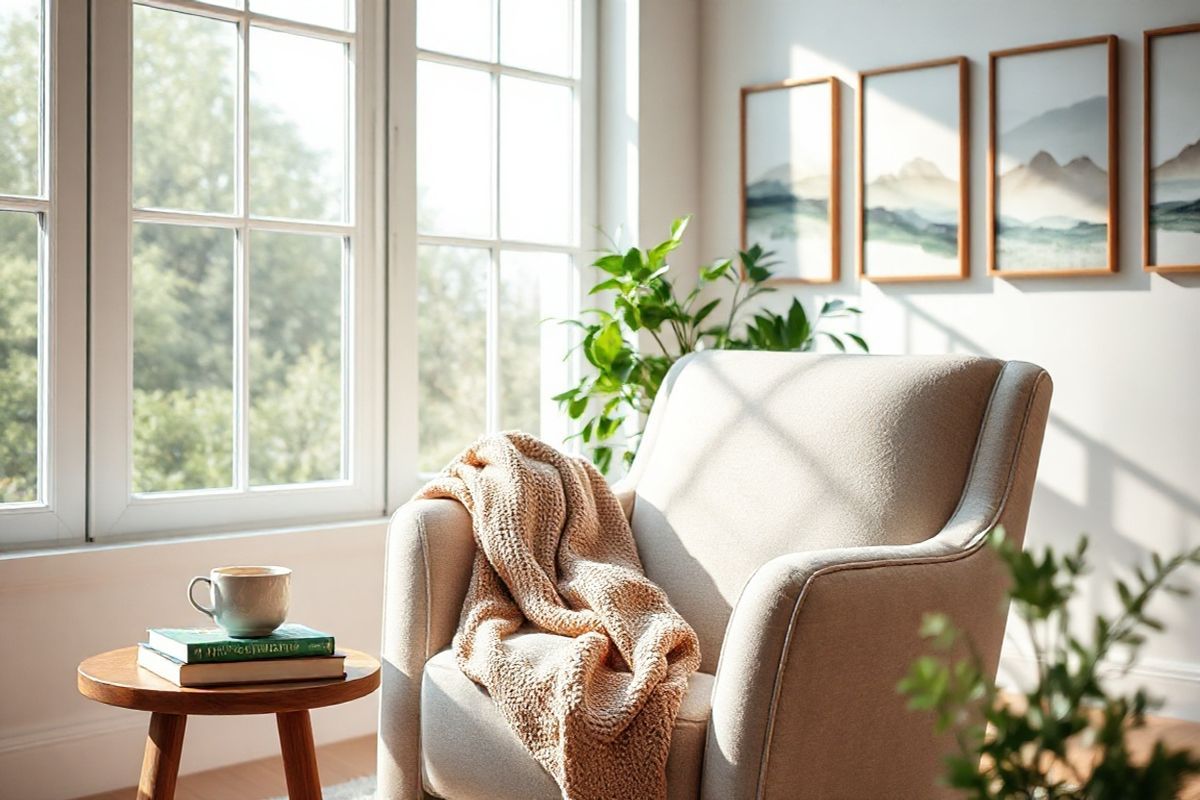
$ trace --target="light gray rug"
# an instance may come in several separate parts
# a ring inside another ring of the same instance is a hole
[[[376,796],[376,779],[374,775],[358,778],[335,786],[322,787],[323,800],[374,800]],[[275,800],[287,800],[286,796],[272,799]]]

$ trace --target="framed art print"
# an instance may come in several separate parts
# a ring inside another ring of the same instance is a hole
[[[1182,26],[1146,31],[1144,37],[1143,224],[1143,265],[1147,272],[1200,272],[1200,23]]]
[[[859,78],[857,126],[857,270],[862,279],[879,282],[958,280],[969,275],[968,184],[968,69],[966,57],[954,57],[861,72]]]
[[[773,281],[801,283],[830,283],[840,279],[839,83],[833,76],[743,87],[741,91],[741,236],[743,249],[755,244],[774,252],[777,262]]]
[[[988,254],[989,274],[1005,277],[1053,277],[1108,274],[1117,271],[1117,194],[1118,178],[1117,91],[1117,38],[1110,35],[996,51],[989,55]]]

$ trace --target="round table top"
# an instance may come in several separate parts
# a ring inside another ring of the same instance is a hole
[[[106,704],[138,710],[181,715],[226,715],[275,713],[304,710],[339,704],[368,695],[380,684],[380,664],[376,659],[362,652],[346,648],[339,649],[346,657],[344,679],[334,679],[189,688],[180,687],[137,665],[138,647],[132,646],[96,655],[85,660],[78,666],[78,690],[86,697]]]

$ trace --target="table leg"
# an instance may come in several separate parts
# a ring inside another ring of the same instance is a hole
[[[321,800],[321,790],[309,712],[305,710],[277,713],[277,722],[288,792],[289,800]]]
[[[187,717],[183,715],[166,714],[156,712],[151,715],[137,797],[138,800],[170,800],[174,797]]]

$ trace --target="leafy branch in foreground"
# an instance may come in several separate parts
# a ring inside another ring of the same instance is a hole
[[[869,346],[860,335],[850,332],[834,333],[821,328],[825,321],[862,313],[838,299],[825,302],[813,318],[795,298],[784,315],[760,309],[742,326],[741,316],[749,301],[776,290],[766,283],[772,276],[772,254],[755,245],[737,254],[736,259],[721,259],[700,269],[696,286],[681,298],[669,275],[668,255],[680,245],[690,217],[674,220],[668,239],[651,248],[607,251],[592,264],[607,276],[588,293],[613,298],[610,307],[587,309],[582,320],[563,320],[583,332],[580,347],[593,370],[572,387],[553,397],[573,420],[586,419],[579,434],[590,447],[593,461],[607,473],[619,448],[626,464],[632,461],[641,430],[618,448],[614,440],[629,418],[640,420],[648,411],[670,366],[685,354],[704,349],[809,351],[822,336],[843,352],[848,343],[866,352]],[[713,288],[724,283],[732,288],[727,311],[720,311],[723,297],[711,297]],[[657,352],[641,352],[637,346],[637,334],[644,331],[657,345]]]
[[[1157,741],[1146,758],[1133,759],[1126,739],[1128,732],[1144,725],[1145,713],[1157,704],[1141,689],[1130,696],[1112,693],[1103,685],[1102,672],[1119,654],[1124,672],[1134,664],[1148,631],[1163,631],[1162,623],[1146,613],[1151,599],[1160,591],[1185,596],[1188,590],[1169,581],[1176,571],[1188,564],[1200,564],[1200,547],[1164,560],[1155,553],[1149,569],[1136,568],[1133,585],[1120,579],[1114,583],[1121,610],[1116,616],[1096,615],[1085,639],[1073,633],[1070,604],[1086,571],[1087,538],[1083,536],[1073,553],[1059,556],[1049,547],[1039,557],[1014,547],[998,528],[990,538],[1013,579],[1008,593],[1019,618],[1029,630],[1037,666],[1036,684],[1021,696],[1003,696],[986,674],[978,654],[944,614],[926,614],[921,631],[938,654],[918,658],[897,688],[910,697],[909,708],[934,712],[937,732],[954,734],[958,750],[947,759],[946,782],[974,800],[1006,798],[1100,800],[1175,798],[1187,777],[1200,774],[1200,758]],[[951,652],[966,650],[968,657],[955,659]]]

